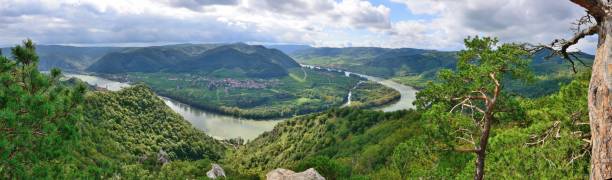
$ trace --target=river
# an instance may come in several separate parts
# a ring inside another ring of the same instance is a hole
[[[239,137],[248,140],[252,140],[262,133],[268,131],[272,130],[275,125],[286,119],[259,120],[240,118],[208,112],[177,101],[169,98],[159,96],[163,101],[167,105],[173,110],[182,116],[195,127],[203,131],[209,135],[218,139],[226,139]],[[394,89],[400,92],[401,96],[400,100],[393,104],[378,109],[386,112],[404,109],[413,108],[412,102],[414,101],[416,92],[414,88],[396,83],[390,80],[344,71],[332,69],[327,69],[335,71],[343,72],[348,76],[352,74],[374,81]],[[129,86],[129,84],[110,80],[96,76],[79,74],[70,74],[68,73],[64,76],[78,78],[91,85],[107,89],[112,91],[116,91]]]
[[[301,64],[302,67],[321,70],[333,71],[343,73],[347,76],[355,75],[378,83],[396,90],[401,94],[400,100],[393,104],[381,107],[375,110],[381,110],[385,112],[389,112],[406,109],[414,108],[414,105],[412,103],[416,98],[416,93],[418,92],[415,88],[408,86],[400,84],[391,80],[366,75],[338,69],[321,67]],[[352,95],[352,91],[349,91],[349,94],[347,96],[347,103],[343,106],[347,106],[350,103]]]

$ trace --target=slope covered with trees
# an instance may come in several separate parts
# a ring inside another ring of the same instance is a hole
[[[186,178],[204,177],[206,170],[210,168],[210,163],[223,157],[227,147],[221,142],[213,139],[202,132],[193,128],[188,122],[168,108],[152,91],[143,86],[137,86],[117,92],[87,92],[84,83],[74,79],[67,82],[59,82],[60,70],[54,69],[49,75],[38,72],[38,58],[33,42],[28,40],[24,44],[11,49],[11,54],[15,59],[0,56],[0,137],[0,178],[7,179],[39,178],[58,179],[125,178],[129,179]],[[231,173],[235,176],[240,174]]]
[[[300,66],[295,61],[278,50],[272,49],[268,49],[262,46],[252,46],[244,44],[211,44],[207,45],[178,45],[135,48],[130,48],[120,52],[109,53],[92,65],[86,70],[99,73],[116,73],[139,72],[149,73],[156,72],[184,72],[213,73],[222,69],[229,71],[238,75],[242,74],[246,76],[265,78],[268,77],[277,77],[287,75],[287,68],[294,68]]]
[[[589,176],[589,143],[585,140],[591,132],[587,124],[586,98],[589,76],[588,70],[572,76],[573,81],[563,86],[559,91],[547,96],[532,99],[514,95],[504,90],[501,82],[518,78],[529,79],[528,61],[524,59],[526,52],[515,44],[495,45],[497,40],[478,37],[466,40],[467,49],[459,53],[461,57],[457,70],[442,70],[438,82],[433,83],[419,93],[416,104],[419,108],[415,110],[387,113],[349,109],[334,109],[324,113],[295,118],[277,125],[273,131],[265,133],[227,157],[225,162],[245,173],[262,174],[276,167],[285,167],[300,170],[309,167],[316,167],[326,177],[333,179],[421,179],[441,179],[452,177],[462,179],[490,177],[505,179],[559,178],[582,179]]]
[[[438,113],[444,109],[436,111],[404,111],[389,113],[344,108],[331,110],[323,113],[295,118],[281,123],[270,132],[265,133],[228,156],[223,162],[243,172],[263,175],[268,171],[278,167],[290,168],[299,171],[313,166],[324,176],[333,179],[411,179],[415,178],[442,179],[453,177],[460,179],[473,179],[476,158],[474,154],[457,151],[465,145],[457,142],[457,138],[463,135],[457,128],[469,122],[458,119],[446,120],[447,115]],[[584,73],[576,76],[572,82],[563,86],[559,92],[536,99],[528,99],[517,97],[511,97],[514,103],[514,110],[518,116],[511,116],[504,113],[498,115],[493,126],[496,130],[491,134],[485,171],[486,177],[506,179],[540,178],[544,177],[557,178],[582,179],[588,177],[589,169],[588,143],[583,140],[589,133],[589,127],[583,123],[588,122],[588,112],[585,105],[588,81],[588,75]]]

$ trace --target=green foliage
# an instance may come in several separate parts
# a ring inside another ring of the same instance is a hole
[[[431,171],[434,170],[438,160],[433,151],[432,147],[425,140],[413,138],[405,142],[400,144],[396,147],[392,156],[392,163],[393,167],[397,169],[403,179],[425,177],[431,178]]]
[[[273,131],[264,134],[225,157],[222,162],[242,173],[263,175],[269,171],[278,167],[301,170],[313,167],[320,172],[326,171],[326,177],[335,177],[339,179],[447,179],[452,177],[460,179],[469,179],[473,177],[475,155],[471,153],[457,152],[453,147],[462,147],[456,140],[457,133],[452,129],[473,124],[471,120],[448,112],[448,106],[437,104],[426,110],[389,113],[351,109],[335,109],[322,113],[300,117],[280,123]],[[586,107],[586,98],[589,72],[581,74],[555,94],[536,99],[528,99],[510,96],[504,98],[508,101],[512,101],[515,109],[522,110],[524,115],[516,116],[499,114],[491,136],[485,170],[488,178],[510,179],[559,178],[582,179],[588,176],[589,158],[588,143],[582,141],[582,137],[590,133],[588,126],[580,123],[588,122],[588,111]],[[329,169],[337,169],[333,173],[329,174]],[[343,167],[349,167],[348,175]],[[541,141],[547,134],[548,138]],[[559,137],[555,136],[558,130]]]
[[[313,168],[323,176],[328,179],[333,179],[331,180],[337,179],[341,177],[349,177],[351,169],[349,166],[342,164],[336,160],[330,159],[324,156],[316,156],[314,157],[310,157],[299,162],[295,169],[297,172],[304,171],[310,168]]]
[[[528,53],[521,49],[519,45],[513,44],[504,44],[497,46],[497,39],[476,37],[471,39],[469,38],[465,40],[466,50],[459,52],[459,58],[456,72],[448,69],[439,71],[438,81],[430,84],[424,89],[417,94],[417,99],[415,103],[419,109],[426,109],[435,104],[440,104],[448,107],[443,111],[448,111],[456,104],[467,97],[486,95],[492,97],[494,92],[496,83],[502,84],[508,78],[530,80],[533,76],[528,67],[529,61],[523,59]],[[504,99],[500,99],[496,102],[505,103]],[[476,107],[481,104],[475,104]],[[502,109],[505,107],[497,107]],[[502,91],[502,98],[504,92]]]
[[[527,62],[522,59],[524,53],[511,44],[493,47],[495,40],[486,38],[469,41],[469,50],[462,53],[461,71],[457,72],[448,71],[441,73],[446,83],[435,83],[422,91],[421,98],[427,93],[427,101],[420,100],[420,110],[388,113],[350,109],[334,109],[323,113],[295,118],[281,123],[272,131],[264,134],[226,157],[223,161],[242,172],[262,175],[272,169],[281,167],[302,170],[313,167],[328,176],[340,179],[447,179],[452,177],[460,179],[473,178],[475,154],[456,151],[456,149],[471,148],[471,145],[457,139],[463,134],[455,129],[459,127],[477,132],[479,127],[475,126],[471,117],[448,111],[454,104],[448,97],[471,92],[469,88],[480,87],[490,90],[492,81],[489,77],[489,73],[502,69],[504,73],[498,76],[502,82],[516,78],[531,79]],[[586,98],[588,83],[588,72],[572,77],[573,81],[551,95],[535,99],[528,99],[503,93],[499,100],[499,112],[495,114],[495,119],[489,145],[485,171],[488,178],[503,179],[564,178],[579,179],[587,177],[589,163],[588,144],[581,139],[589,133],[588,125],[581,124],[588,121],[588,112],[586,108]],[[476,53],[488,59],[473,61]],[[337,169],[333,173],[329,173],[329,169]],[[342,167],[350,167],[348,171]]]
[[[58,81],[61,72],[55,68],[49,76],[41,73],[37,70],[38,58],[32,40],[23,41],[23,45],[19,45],[11,49],[13,60],[0,55],[0,177],[11,179],[12,178],[38,176],[60,176],[65,168],[61,168],[62,156],[71,151],[79,139],[78,123],[82,120],[82,104],[85,87],[81,84],[73,88],[61,86]]]
[[[265,133],[227,157],[224,161],[231,164],[231,166],[244,172],[263,174],[268,171],[279,167],[290,168],[297,167],[301,170],[309,165],[318,167],[329,175],[342,179],[364,175],[384,167],[394,150],[394,147],[412,136],[419,136],[422,132],[418,123],[411,123],[418,120],[419,114],[413,111],[405,112],[385,113],[344,108],[346,109],[333,109],[323,113],[295,118],[281,123],[270,132]],[[328,169],[335,169],[335,173],[329,173]]]
[[[224,147],[217,141],[208,136],[201,131],[195,129],[185,120],[166,106],[163,101],[156,96],[151,90],[142,85],[136,85],[122,90],[118,92],[98,92],[88,95],[86,107],[87,107],[87,119],[100,128],[107,130],[110,138],[117,142],[120,142],[120,146],[125,149],[135,156],[147,156],[162,150],[167,151],[171,159],[193,160],[205,158],[212,160],[216,160],[221,157]]]

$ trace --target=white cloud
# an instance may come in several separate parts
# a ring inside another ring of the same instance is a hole
[[[109,0],[105,1],[91,0],[0,0],[0,44],[12,44],[29,37],[40,43],[52,44],[65,43],[106,43],[205,42],[231,42],[240,41],[263,42],[280,42],[313,43],[325,36],[332,29],[344,29],[348,31],[356,29],[386,29],[390,28],[389,9],[383,6],[375,6],[365,0],[287,0],[283,1],[271,0],[164,0],[160,1],[150,0]]]
[[[572,35],[570,29],[571,23],[586,13],[581,8],[566,0],[515,0],[511,1],[505,0],[391,0],[403,4],[414,14],[430,15],[435,17],[429,21],[409,21],[396,23],[392,32],[399,35],[390,38],[404,40],[403,46],[408,45],[448,49],[462,49],[462,39],[468,36],[478,35],[499,37],[503,42],[516,42],[547,43],[558,38],[566,38]],[[405,23],[420,24],[427,27],[426,31],[402,28],[401,24]],[[414,44],[415,37],[427,36],[431,42],[422,44]],[[579,45],[588,51],[592,51],[592,47],[585,47],[588,45]],[[592,39],[585,40],[585,44],[591,44]],[[408,36],[398,34],[409,34]]]
[[[453,50],[462,49],[462,39],[471,35],[497,36],[504,42],[524,42],[545,43],[557,38],[571,37],[570,26],[573,21],[584,14],[583,10],[566,0],[391,0],[405,5],[418,19],[391,21],[390,13],[391,9],[382,5],[375,5],[365,0],[104,0],[0,0],[0,44],[15,44],[28,37],[42,44],[93,44],[132,43],[233,42],[239,41],[250,42],[269,42],[311,44],[319,46],[361,46],[406,47]],[[589,38],[578,48],[588,51],[592,51],[595,38]]]

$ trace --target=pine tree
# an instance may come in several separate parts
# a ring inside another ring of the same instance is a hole
[[[439,71],[439,83],[431,84],[425,89],[417,94],[416,104],[420,110],[428,110],[430,114],[435,114],[439,122],[450,123],[449,127],[455,127],[452,131],[461,142],[456,143],[460,146],[467,145],[474,147],[455,149],[458,151],[475,153],[477,157],[476,162],[476,170],[474,179],[479,180],[484,179],[484,170],[487,145],[493,124],[496,120],[498,113],[504,109],[512,109],[513,105],[511,99],[503,90],[504,81],[511,79],[531,80],[533,75],[528,67],[529,61],[525,60],[528,53],[516,44],[499,44],[496,38],[483,37],[466,38],[465,42],[466,50],[460,51],[456,71],[446,70]],[[508,114],[507,110],[503,112]]]
[[[62,162],[58,158],[67,154],[78,140],[78,123],[82,118],[82,105],[85,89],[85,85],[79,84],[73,88],[60,84],[59,79],[62,72],[58,69],[52,69],[48,75],[37,70],[38,60],[34,43],[30,40],[25,40],[22,45],[18,45],[11,49],[12,58],[5,57],[0,54],[0,178],[39,177],[52,176]]]

